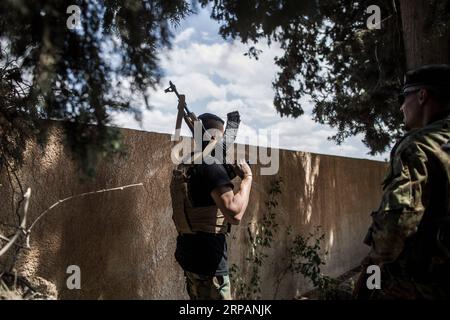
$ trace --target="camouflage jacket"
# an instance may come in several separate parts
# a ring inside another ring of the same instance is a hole
[[[398,142],[392,150],[389,171],[383,183],[384,192],[380,206],[372,215],[372,223],[364,242],[372,248],[369,255],[365,260],[365,264],[376,264],[380,266],[385,278],[406,280],[415,283],[429,284],[436,281],[441,281],[440,277],[444,274],[449,277],[450,258],[447,252],[440,250],[442,243],[436,240],[441,230],[450,230],[448,220],[450,216],[449,209],[450,157],[450,115],[443,119],[435,121],[423,128],[411,131]]]

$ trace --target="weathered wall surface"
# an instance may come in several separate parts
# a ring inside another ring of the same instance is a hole
[[[42,277],[54,283],[61,299],[182,299],[187,298],[184,288],[183,274],[174,258],[176,232],[171,219],[170,179],[173,166],[170,155],[172,143],[169,135],[128,130],[123,130],[128,155],[113,158],[101,163],[95,179],[81,181],[79,172],[59,140],[60,134],[55,130],[45,151],[31,145],[26,155],[26,163],[19,175],[24,187],[31,187],[32,193],[29,212],[31,221],[41,212],[60,199],[85,192],[142,182],[145,186],[83,197],[64,202],[46,215],[36,226],[31,235],[31,248],[20,257],[19,271],[25,275]],[[281,177],[283,181],[276,218],[279,225],[272,247],[265,252],[269,255],[262,267],[262,297],[268,299],[274,298],[275,278],[285,266],[286,248],[292,238],[286,231],[290,225],[293,234],[307,234],[320,224],[325,235],[326,265],[322,271],[331,276],[336,276],[356,266],[367,252],[362,240],[370,221],[370,212],[377,206],[381,193],[380,183],[386,169],[385,164],[379,162],[280,150],[280,169],[277,176],[259,176],[259,165],[253,166],[255,175],[250,204],[244,220],[233,231],[229,238],[231,264],[236,263],[243,271],[247,270],[245,259],[249,252],[248,229],[253,230],[266,210],[267,191],[273,180]],[[288,275],[282,280],[277,298],[289,299],[310,288],[300,275]],[[0,176],[0,221],[11,221],[11,192],[6,174]],[[69,265],[78,265],[81,269],[81,290],[68,290],[66,286],[66,270]]]

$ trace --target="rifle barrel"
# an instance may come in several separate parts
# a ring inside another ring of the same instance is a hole
[[[178,99],[180,99],[180,96],[177,90],[175,85],[170,81],[169,82],[169,83],[171,91],[175,93]],[[190,111],[187,107],[187,106],[185,102],[184,108],[188,114],[191,113]]]

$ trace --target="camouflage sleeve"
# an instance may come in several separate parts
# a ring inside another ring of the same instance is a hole
[[[391,164],[390,173],[384,183],[384,194],[379,209],[372,213],[372,223],[366,240],[371,242],[372,249],[368,258],[375,264],[380,264],[394,261],[402,251],[405,240],[416,232],[424,212],[428,173],[427,164],[427,156],[416,143],[412,143],[396,154]]]

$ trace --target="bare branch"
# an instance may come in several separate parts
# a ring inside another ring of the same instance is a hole
[[[143,188],[143,183],[137,183],[139,184],[134,184],[118,187],[107,189],[103,189],[101,190],[84,193],[72,196],[59,200],[47,209],[42,212],[33,222],[27,230],[26,232],[27,236],[27,247],[30,247],[29,242],[30,233],[35,224],[47,213],[62,203],[69,200],[86,196],[94,194],[97,194],[111,191],[122,190],[133,187],[142,186]]]
[[[0,239],[8,242],[10,241],[10,239],[0,234]]]
[[[6,156],[3,149],[0,149],[2,158],[5,165],[6,170],[10,186],[13,193],[13,195],[11,199],[12,210],[15,211],[17,219],[17,223],[20,224],[21,219],[19,211],[20,211],[20,207],[22,203],[24,200],[24,191],[21,183],[13,167],[10,165]],[[20,190],[20,194],[21,198],[19,200],[17,204],[17,207],[15,207],[14,202],[14,195],[16,192],[11,176],[12,175],[13,175],[15,179]]]
[[[11,239],[0,234],[0,240],[2,240],[8,242],[11,240]],[[15,246],[22,249],[26,249],[27,250],[31,248],[28,248],[20,244],[16,243],[14,243]],[[18,229],[23,230],[18,227],[15,228]],[[1,279],[1,274],[0,277]]]
[[[24,196],[25,201],[24,208],[24,213],[22,221],[19,228],[16,232],[15,234],[4,247],[0,249],[0,256],[1,256],[8,251],[11,246],[14,245],[17,240],[22,233],[24,233],[26,226],[26,221],[29,203],[29,201],[31,194],[31,189],[29,188],[28,187],[27,191]]]

